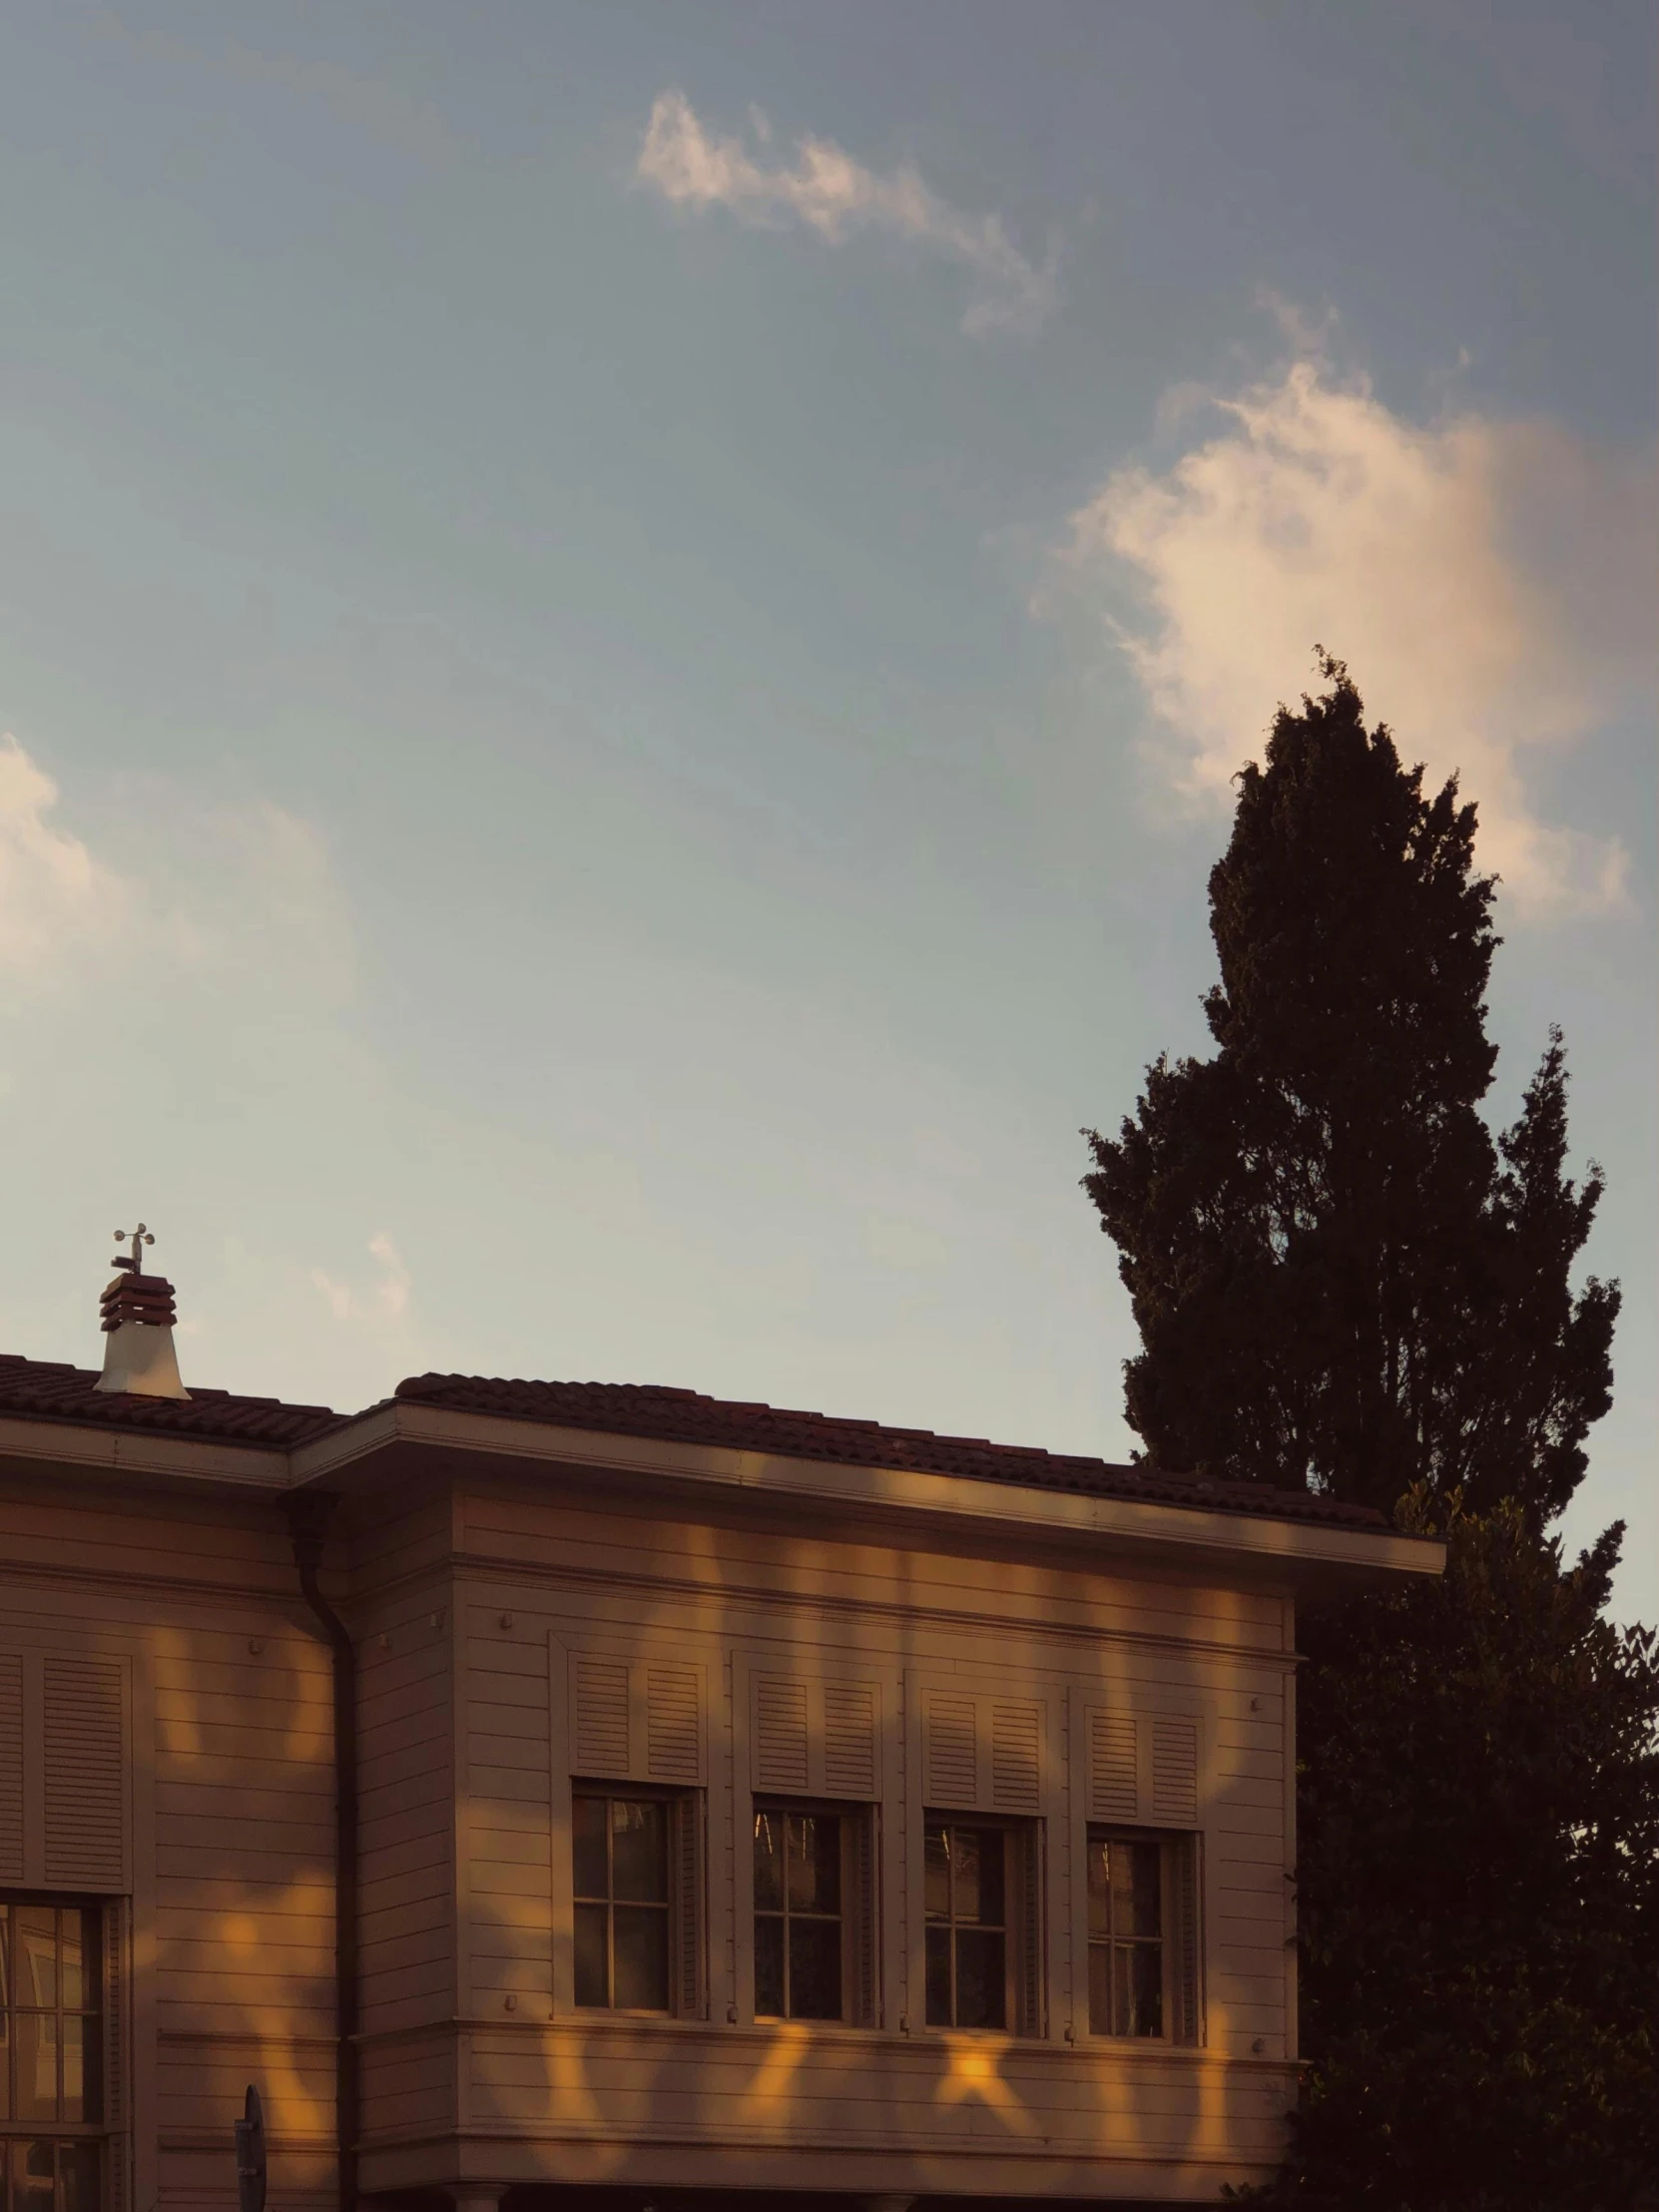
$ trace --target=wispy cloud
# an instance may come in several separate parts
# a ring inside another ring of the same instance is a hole
[[[379,1279],[365,1292],[336,1280],[320,1267],[311,1269],[311,1278],[337,1324],[366,1324],[382,1328],[400,1326],[408,1319],[412,1279],[392,1238],[382,1230],[368,1239],[367,1251],[379,1265]]]
[[[1348,660],[1370,708],[1394,727],[1402,753],[1439,778],[1455,770],[1480,812],[1481,854],[1522,906],[1537,915],[1610,907],[1623,895],[1623,847],[1545,820],[1530,784],[1536,757],[1584,738],[1653,689],[1649,622],[1655,582],[1652,461],[1601,452],[1555,425],[1498,421],[1467,410],[1419,425],[1386,407],[1364,377],[1339,377],[1324,355],[1321,333],[1303,329],[1289,366],[1236,392],[1207,394],[1222,426],[1166,469],[1119,469],[1073,518],[1068,557],[1105,597],[1112,636],[1130,661],[1165,736],[1158,752],[1175,786],[1195,799],[1221,804],[1279,700],[1303,689],[1316,639]],[[1113,585],[1125,575],[1138,590],[1139,613],[1126,617]]]
[[[87,844],[52,821],[60,797],[57,786],[11,734],[0,737],[0,972],[25,982],[41,980],[62,961],[119,926],[130,902],[122,877],[93,855]]]
[[[940,199],[907,164],[884,176],[862,165],[831,141],[810,136],[801,139],[793,166],[770,156],[771,127],[759,110],[751,113],[755,152],[739,138],[710,135],[681,91],[670,90],[657,97],[637,163],[637,177],[675,204],[701,211],[721,206],[742,222],[761,228],[802,222],[828,244],[838,245],[859,229],[885,231],[962,265],[974,277],[975,290],[962,322],[969,333],[1034,332],[1050,312],[1056,298],[1056,256],[1052,250],[1040,267],[1017,251],[997,216],[969,216]]]

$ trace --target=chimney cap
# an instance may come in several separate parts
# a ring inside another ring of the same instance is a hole
[[[189,1394],[180,1377],[173,1337],[175,1314],[173,1287],[164,1278],[144,1273],[144,1250],[156,1241],[142,1220],[131,1234],[132,1251],[115,1256],[116,1274],[104,1290],[100,1304],[105,1343],[104,1369],[95,1389],[101,1392],[187,1399]],[[126,1243],[130,1233],[117,1230],[116,1240]]]

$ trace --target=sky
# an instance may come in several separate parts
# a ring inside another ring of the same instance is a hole
[[[529,0],[19,4],[0,91],[0,1111],[11,1169],[0,1270],[0,1347],[93,1366],[111,1233],[143,1215],[179,1297],[186,1382],[356,1407],[423,1370],[654,1382],[1117,1458],[1130,1314],[1081,1178],[1084,1127],[1117,1125],[1156,1054],[1206,1049],[1207,873],[1227,837],[1232,778],[1329,647],[1430,778],[1460,773],[1499,891],[1493,1120],[1509,1120],[1554,1021],[1567,1033],[1575,1172],[1599,1160],[1609,1188],[1584,1266],[1625,1286],[1614,1412],[1597,1428],[1567,1542],[1629,1522],[1617,1612],[1659,1618],[1655,933],[1655,45],[1648,0],[838,1]]]

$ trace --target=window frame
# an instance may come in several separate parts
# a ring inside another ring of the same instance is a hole
[[[1202,1889],[1198,1877],[1199,1832],[1139,1827],[1132,1823],[1088,1821],[1084,1829],[1084,1862],[1079,1901],[1084,1969],[1081,1979],[1085,2031],[1091,2040],[1123,2048],[1173,2049],[1197,2047],[1202,2041]],[[1097,1940],[1091,1923],[1089,1878],[1095,1845],[1101,1842],[1153,1846],[1159,1851],[1160,1980],[1161,2029],[1157,2035],[1140,2035],[1094,2026],[1092,2004],[1092,1952],[1117,1947],[1114,1934]],[[1191,1995],[1184,1998],[1182,1983],[1189,1960],[1193,1984]]]
[[[1042,1816],[980,1813],[965,1808],[924,1808],[919,1866],[921,1886],[915,1902],[920,1936],[920,2009],[922,2031],[929,2034],[980,2035],[1042,2041],[1047,2007],[1046,1899],[1044,1894],[1045,1824]],[[951,2009],[956,2012],[956,1930],[975,1926],[951,1917],[946,1924],[929,1918],[926,1902],[926,1856],[928,1831],[936,1827],[998,1833],[1004,1840],[1004,2025],[969,2026],[933,2021],[927,2017],[926,1945],[928,1930],[945,1926],[950,1937]]]
[[[703,1791],[697,1788],[635,1783],[614,1778],[574,1776],[570,1780],[567,1864],[572,1940],[570,2000],[574,2016],[663,2021],[701,2016],[705,1914],[703,1898]],[[576,1887],[575,1842],[576,1803],[585,1798],[611,1802],[662,1804],[666,1810],[666,1922],[668,1956],[668,2003],[665,2007],[583,2003],[576,1995],[574,1942],[577,1913],[583,1905],[604,1904],[606,1911],[608,1987],[615,1989],[615,1908],[612,1832],[607,1818],[607,1859],[613,1894],[602,1900],[583,1897]]]
[[[750,1979],[751,2015],[757,2024],[802,2026],[810,2028],[872,2028],[880,2015],[876,1991],[879,1865],[876,1805],[864,1801],[814,1797],[803,1793],[756,1792],[752,1795],[747,1838],[750,1855]],[[786,1892],[782,1911],[763,1909],[756,1900],[753,1867],[756,1823],[763,1814],[832,1818],[840,1823],[839,1844],[841,2008],[835,2016],[765,2012],[760,2009],[758,1933],[761,1919],[780,1921],[783,1925],[787,1988],[790,1911]]]
[[[10,2032],[0,2046],[0,2068],[4,2068],[5,2116],[0,2116],[0,2207],[9,2204],[12,2185],[10,2170],[13,2147],[48,2141],[53,2147],[92,2144],[98,2152],[95,2192],[98,2206],[109,2206],[122,2129],[115,2116],[122,2103],[121,2085],[111,2078],[117,2042],[113,2015],[117,1997],[110,1961],[110,1944],[120,1926],[118,1900],[103,1896],[19,1887],[0,1890],[0,1910],[9,1914],[32,1906],[87,1915],[92,1925],[90,1941],[84,1936],[83,1972],[96,1992],[96,2005],[67,2008],[71,2015],[96,2024],[99,2116],[95,2119],[24,2119],[9,2111],[19,2040]],[[5,2002],[0,2017],[11,2023],[21,2014],[42,2014],[45,2008],[17,2003],[17,1950],[14,1926]],[[53,2212],[62,2212],[65,2196],[59,2162],[54,2155]],[[50,2017],[59,2024],[65,2015],[60,1982]],[[55,1948],[61,1952],[61,1925],[54,1933]],[[59,2053],[64,2047],[61,2034],[54,2034]]]

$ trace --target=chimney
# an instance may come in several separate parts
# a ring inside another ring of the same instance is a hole
[[[156,1241],[141,1221],[132,1237],[132,1255],[118,1255],[115,1262],[117,1273],[101,1297],[102,1328],[106,1335],[104,1369],[95,1390],[188,1400],[179,1371],[172,1337],[176,1316],[173,1287],[164,1277],[142,1273],[143,1247]],[[118,1242],[127,1240],[127,1232],[115,1232]]]

